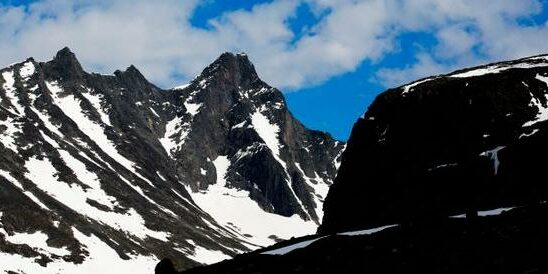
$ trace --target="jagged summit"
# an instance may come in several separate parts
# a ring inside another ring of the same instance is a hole
[[[248,88],[253,86],[262,82],[257,74],[254,66],[249,59],[247,55],[241,54],[236,54],[229,52],[225,52],[218,57],[212,64],[205,68],[197,80],[200,81],[205,79],[203,78],[210,78],[219,83],[229,84],[237,87],[239,86]]]
[[[54,58],[54,60],[69,59],[76,59],[76,57],[69,47],[65,46],[57,52]]]
[[[52,74],[52,76],[56,76],[58,77],[62,76],[68,79],[77,80],[83,80],[85,73],[81,65],[76,56],[68,47],[64,47],[64,48],[58,51],[54,58],[50,61],[45,63],[44,66],[48,67],[47,72]]]
[[[114,75],[122,82],[136,90],[143,89],[147,90],[151,88],[158,89],[154,85],[149,82],[145,77],[134,65],[131,65],[123,71],[118,70],[114,72]]]

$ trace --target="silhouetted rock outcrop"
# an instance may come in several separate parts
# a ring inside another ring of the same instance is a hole
[[[177,273],[171,260],[169,259],[163,259],[157,264],[155,270],[155,274],[175,274]]]
[[[432,218],[444,218],[448,216],[477,210],[537,203],[548,199],[548,185],[538,179],[543,178],[548,150],[548,104],[548,56],[539,56],[508,62],[494,64],[421,80],[399,88],[391,89],[378,96],[365,113],[355,124],[335,183],[331,188],[324,207],[325,215],[320,232],[329,233],[385,224]]]

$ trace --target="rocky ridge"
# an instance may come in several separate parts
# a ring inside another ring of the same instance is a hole
[[[50,62],[38,62],[31,58],[0,70],[0,257],[3,271],[53,273],[121,272],[150,273],[160,258],[171,257],[179,269],[215,262],[292,236],[312,233],[322,217],[321,205],[334,178],[344,144],[334,140],[327,134],[307,129],[288,112],[282,93],[259,79],[252,64],[244,54],[224,53],[186,87],[164,90],[149,83],[134,65],[108,76],[85,72],[72,52],[65,47]]]

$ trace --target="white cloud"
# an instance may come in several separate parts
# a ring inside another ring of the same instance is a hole
[[[519,25],[518,21],[532,16],[541,12],[543,7],[540,1],[533,0],[513,1],[509,0],[493,1],[471,1],[467,0],[453,1],[418,0],[402,2],[401,8],[402,12],[396,22],[400,29],[399,34],[407,31],[416,32],[432,32],[438,43],[430,53],[420,49],[416,53],[416,63],[396,68],[384,68],[377,73],[377,77],[385,86],[397,86],[416,79],[448,72],[456,69],[488,62],[521,57],[548,52],[548,28],[544,25],[527,27]]]
[[[454,67],[445,66],[434,61],[430,55],[423,53],[417,54],[417,62],[411,65],[406,66],[402,68],[385,68],[380,70],[376,73],[376,77],[378,81],[389,87],[394,87],[409,82],[430,76],[436,75],[442,72],[449,71]]]
[[[524,27],[516,21],[541,12],[542,6],[538,0],[505,0],[493,1],[459,0],[293,0],[279,0],[255,5],[250,11],[240,10],[227,12],[209,21],[210,27],[206,29],[193,27],[190,22],[194,9],[201,3],[197,0],[130,1],[126,0],[100,1],[82,0],[78,1],[44,0],[26,7],[0,7],[0,63],[7,64],[32,56],[40,60],[48,60],[60,47],[69,46],[88,70],[110,73],[134,63],[152,81],[163,86],[175,85],[182,78],[191,79],[223,51],[244,51],[248,53],[265,81],[282,88],[296,89],[320,83],[328,78],[355,70],[363,61],[379,62],[388,53],[396,52],[398,35],[409,32],[425,32],[433,34],[439,43],[431,53],[418,48],[415,63],[380,70],[376,78],[386,85],[398,85],[410,80],[489,60],[511,58],[548,51],[548,29],[545,25]],[[296,37],[287,22],[296,16],[297,7],[303,3],[309,4],[315,14],[327,14],[302,37]]]

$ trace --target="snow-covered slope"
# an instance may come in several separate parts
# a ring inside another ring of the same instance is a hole
[[[181,269],[229,258],[239,253],[274,243],[278,239],[314,233],[319,222],[325,189],[332,183],[344,144],[334,141],[326,134],[306,129],[290,115],[280,92],[261,81],[245,55],[224,54],[187,86],[164,91],[151,84],[132,66],[111,76],[85,73],[69,48],[64,48],[50,62],[39,63],[31,59],[0,70],[0,270],[18,273],[88,273],[114,272],[152,273],[158,258],[171,257]]]

